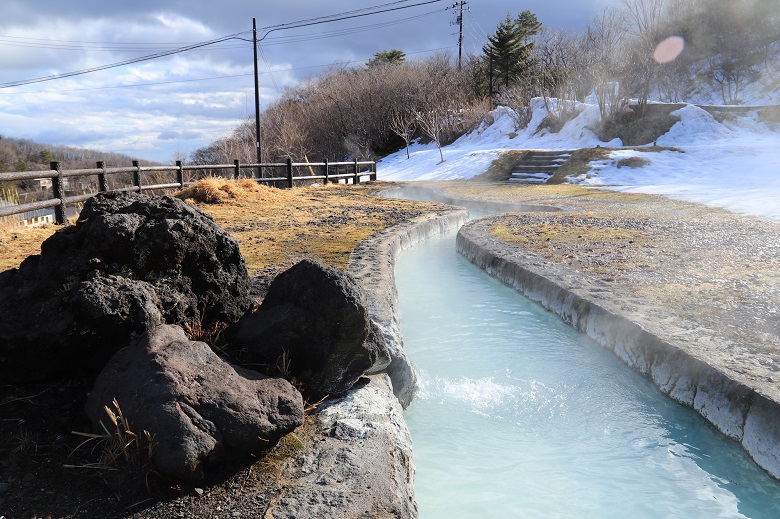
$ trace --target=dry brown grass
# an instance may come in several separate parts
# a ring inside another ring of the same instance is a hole
[[[104,470],[113,470],[123,463],[129,463],[147,467],[151,465],[155,446],[153,436],[146,430],[139,434],[133,432],[116,399],[112,403],[114,407],[104,406],[108,426],[101,419],[100,423],[104,432],[100,434],[96,434],[73,431],[73,434],[87,438],[79,447],[92,442],[97,442],[94,448],[100,451],[100,461],[96,463],[80,465],[65,464],[64,468],[84,468]]]
[[[210,215],[238,241],[251,275],[288,268],[304,258],[314,259],[324,264],[345,269],[352,251],[359,241],[379,230],[423,213],[440,210],[441,206],[410,201],[378,198],[371,194],[378,188],[377,184],[313,186],[290,189],[280,189],[262,186],[251,180],[234,181],[221,178],[207,178],[176,194]],[[0,231],[0,271],[17,267],[28,255],[40,253],[40,244],[57,230],[58,226],[50,225],[45,227],[29,229],[19,228],[9,232]]]
[[[0,228],[0,271],[18,267],[24,259],[31,255],[40,253],[40,245],[60,227],[52,224],[48,224],[40,227],[33,227],[29,228],[19,227]]]
[[[196,204],[239,241],[240,248],[252,275],[272,269],[288,268],[305,257],[339,268],[345,268],[352,251],[359,241],[379,230],[428,211],[435,211],[441,207],[431,204],[373,197],[374,185],[356,185],[337,185],[304,187],[287,190],[270,189],[283,193],[279,198],[272,199],[248,197],[221,204]]]
[[[222,177],[206,177],[172,195],[192,203],[219,204],[249,199],[277,203],[288,201],[293,197],[290,191],[278,189],[262,185],[250,179],[233,180]]]

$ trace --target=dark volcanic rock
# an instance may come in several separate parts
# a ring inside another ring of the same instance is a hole
[[[112,408],[115,399],[131,430],[139,436],[145,429],[153,436],[154,448],[153,463],[161,474],[190,481],[202,477],[205,468],[228,457],[243,455],[270,447],[304,421],[302,396],[290,383],[282,379],[275,379],[223,362],[205,343],[189,341],[181,328],[168,325],[157,327],[115,354],[98,377],[86,405],[87,414],[100,430],[99,420],[111,430],[104,407]]]
[[[275,277],[259,310],[243,318],[229,330],[232,351],[238,356],[249,355],[249,362],[285,371],[303,384],[304,394],[310,401],[348,391],[365,372],[382,370],[389,362],[389,355],[381,335],[369,318],[365,305],[365,296],[349,273],[324,267],[310,260],[305,260]]]
[[[198,323],[207,328],[218,322],[233,323],[253,305],[245,263],[234,240],[209,217],[193,207],[171,197],[147,197],[138,193],[102,193],[87,201],[75,226],[60,230],[42,244],[40,255],[27,258],[18,269],[4,272],[0,277],[0,379],[13,382],[41,379],[55,373],[77,370],[98,371],[111,355],[139,333],[161,323]]]

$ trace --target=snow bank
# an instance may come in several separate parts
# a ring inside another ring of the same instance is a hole
[[[608,160],[591,163],[591,171],[571,182],[623,191],[662,194],[678,198],[727,208],[734,211],[780,219],[780,125],[759,121],[756,114],[720,123],[707,112],[690,104],[672,113],[681,119],[669,132],[658,139],[658,144],[677,148],[682,151],[655,153],[623,149],[614,151]],[[387,157],[379,163],[379,178],[391,180],[430,180],[469,179],[487,170],[493,160],[506,150],[545,149],[557,150],[599,146],[608,147],[621,147],[621,141],[601,142],[591,129],[600,121],[597,105],[577,104],[579,113],[556,134],[540,127],[547,115],[542,98],[531,102],[532,116],[527,128],[516,129],[513,111],[505,107],[494,109],[478,128],[443,149],[445,161],[441,161],[435,144],[424,145],[416,144],[411,148],[411,158],[407,160],[405,149]],[[617,167],[619,160],[638,155],[649,161],[649,165],[639,168]]]
[[[591,163],[592,172],[572,181],[578,183],[621,191],[662,194],[682,199],[726,208],[738,212],[780,219],[780,125],[760,122],[756,116],[739,118],[732,122],[718,123],[709,113],[694,106],[687,106],[674,112],[681,120],[666,134],[657,140],[659,145],[678,147],[682,152],[667,151],[656,153],[627,150],[619,150],[612,153],[609,160]],[[618,167],[619,160],[633,156],[640,156],[649,161],[649,165],[640,168]]]
[[[514,112],[510,108],[500,107],[490,112],[478,128],[460,138],[452,144],[443,148],[444,163],[434,142],[423,146],[418,143],[410,147],[410,158],[407,159],[405,149],[384,158],[379,163],[380,178],[388,180],[435,180],[468,179],[484,172],[502,152],[519,149],[567,149],[597,146],[621,146],[619,139],[609,143],[601,142],[591,129],[599,120],[598,108],[592,105],[578,104],[579,115],[565,125],[558,134],[541,127],[548,114],[541,97],[531,101],[532,116],[529,124],[525,128],[517,129]]]

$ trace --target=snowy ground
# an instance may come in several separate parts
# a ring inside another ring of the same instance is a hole
[[[735,122],[718,123],[710,114],[694,106],[688,106],[675,112],[681,119],[668,133],[657,140],[659,145],[676,147],[684,151],[655,153],[630,150],[618,150],[612,153],[610,160],[591,162],[591,172],[570,181],[586,185],[624,191],[663,194],[673,197],[727,208],[734,211],[780,219],[780,125],[761,122],[755,117],[740,118]],[[592,105],[581,105],[582,112],[558,133],[537,130],[546,113],[541,100],[533,100],[533,118],[525,129],[517,131],[510,109],[500,107],[475,131],[463,137],[443,150],[445,161],[441,161],[436,145],[413,145],[407,160],[405,149],[384,159],[378,165],[380,178],[390,180],[430,180],[467,179],[484,172],[502,151],[517,149],[571,149],[596,146],[621,147],[621,141],[602,142],[588,127],[598,122],[598,108]],[[641,156],[651,162],[643,168],[616,167],[617,160],[632,156]]]

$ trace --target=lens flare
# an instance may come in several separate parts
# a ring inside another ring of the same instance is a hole
[[[660,64],[668,63],[676,59],[680,55],[684,48],[685,42],[683,38],[679,36],[672,36],[659,43],[653,53],[653,59]]]

